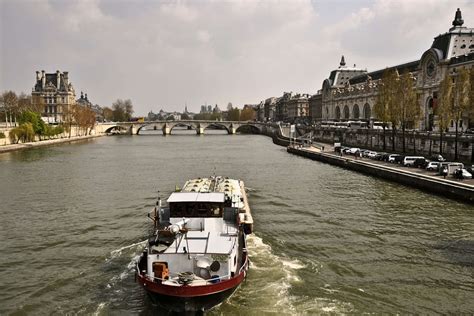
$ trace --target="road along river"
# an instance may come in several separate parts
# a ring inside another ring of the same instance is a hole
[[[151,132],[147,135],[107,137],[71,144],[0,154],[0,314],[32,315],[61,314],[151,314],[159,312],[151,303],[143,290],[134,281],[134,260],[142,249],[152,225],[145,215],[153,207],[159,189],[163,198],[190,178],[215,174],[243,179],[249,189],[249,197],[255,222],[255,234],[250,239],[251,268],[247,280],[229,300],[211,311],[209,315],[288,315],[333,313],[474,313],[474,211],[472,206],[357,173],[288,154],[286,148],[273,145],[270,137],[251,135],[226,135],[218,131],[206,131],[207,135],[195,136],[193,131],[172,131],[176,134],[166,137]]]

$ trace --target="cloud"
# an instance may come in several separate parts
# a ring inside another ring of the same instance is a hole
[[[229,101],[241,107],[244,103],[256,103],[268,97],[281,95],[284,90],[315,94],[331,70],[338,66],[340,55],[344,54],[349,64],[354,63],[370,70],[416,59],[430,46],[434,36],[449,29],[456,8],[461,7],[467,25],[474,25],[474,5],[469,1],[386,1],[352,2],[336,1],[319,4],[309,0],[251,1],[203,1],[93,0],[79,1],[3,0],[0,5],[0,32],[2,45],[0,49],[0,88],[27,92],[33,87],[35,70],[68,70],[76,91],[85,90],[92,101],[102,105],[110,105],[116,98],[132,98],[137,114],[145,114],[150,110],[182,110],[186,102],[189,109],[197,111],[203,103],[226,105]]]

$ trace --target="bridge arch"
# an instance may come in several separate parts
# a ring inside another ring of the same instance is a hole
[[[232,132],[229,128],[229,127],[224,124],[220,123],[217,120],[214,124],[214,122],[206,124],[203,128],[203,132],[204,131],[208,128],[212,126],[223,128],[228,134],[232,134]]]
[[[167,124],[168,128],[169,126],[169,134],[171,134],[173,129],[176,127],[185,127],[190,128],[196,131],[196,132],[198,131],[198,127],[197,124],[195,124],[187,122],[177,122],[173,124],[173,123]]]
[[[152,122],[148,123],[140,124],[136,131],[136,135],[139,135],[140,131],[141,131],[145,128],[151,126],[153,126],[153,129],[159,131],[157,130],[161,131],[163,127],[163,124],[161,123],[155,123]]]
[[[243,124],[239,124],[235,131],[236,133],[243,128],[247,128],[250,129],[251,132],[256,134],[260,134],[262,133],[262,129],[259,125],[250,123],[241,123]]]
[[[125,127],[120,125],[114,125],[109,127],[103,132],[106,134],[112,133],[114,131],[125,131],[129,130]]]

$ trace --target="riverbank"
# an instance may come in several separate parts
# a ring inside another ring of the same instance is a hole
[[[10,152],[21,150],[38,147],[55,145],[60,144],[75,142],[100,137],[105,135],[87,135],[85,136],[73,136],[69,138],[62,138],[46,140],[39,141],[26,143],[13,144],[5,145],[0,147],[0,154]]]
[[[366,161],[350,156],[340,156],[330,152],[321,152],[318,148],[307,147],[297,148],[291,147],[287,147],[287,152],[292,154],[327,163],[387,180],[399,183],[429,192],[434,194],[441,195],[460,201],[474,203],[474,185],[470,184],[467,180],[464,182],[447,179],[438,176],[422,174],[415,171],[415,169],[411,170],[397,168],[393,166],[387,166],[383,164],[372,161]]]

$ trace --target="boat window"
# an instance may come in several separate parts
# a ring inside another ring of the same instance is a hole
[[[222,217],[223,211],[223,203],[205,203],[183,202],[176,202],[174,203],[170,203],[170,217]]]

